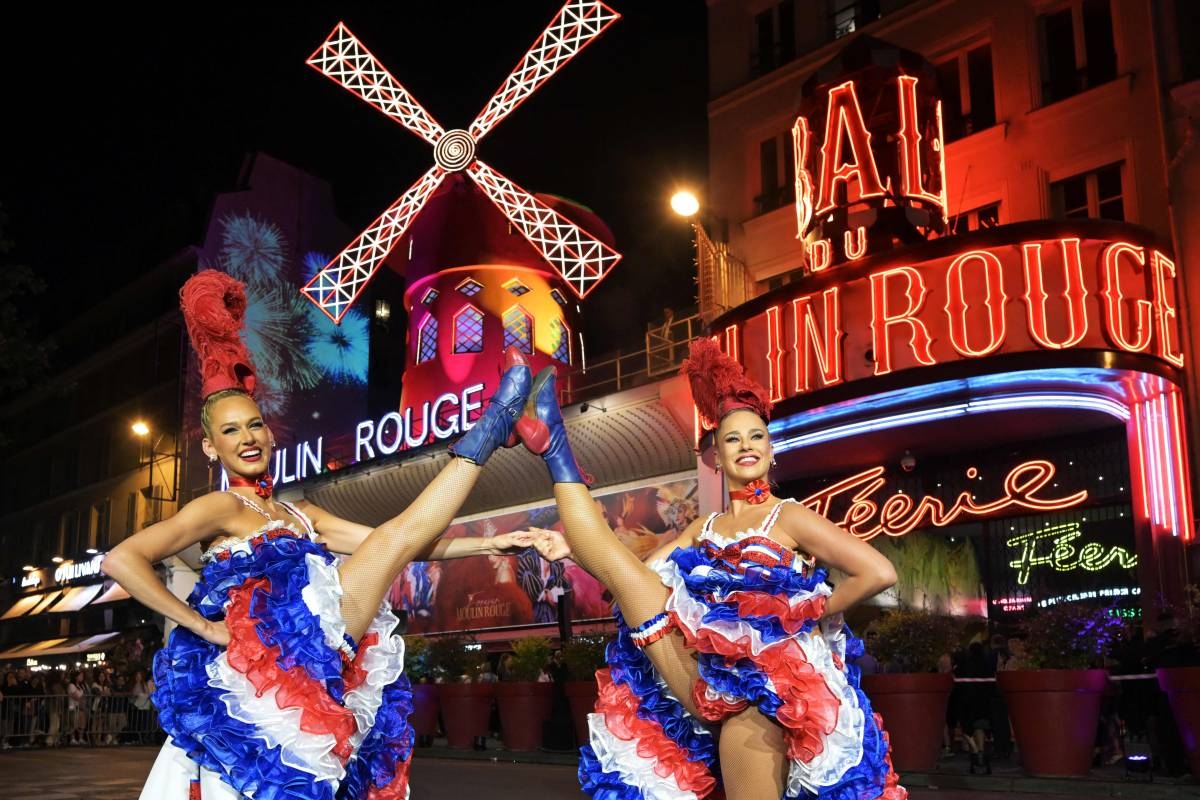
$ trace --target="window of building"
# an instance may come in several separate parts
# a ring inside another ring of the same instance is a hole
[[[556,319],[551,321],[551,329],[555,338],[554,349],[552,355],[554,359],[565,364],[570,364],[570,332],[564,321]]]
[[[1052,208],[1054,217],[1060,219],[1091,218],[1121,221],[1125,220],[1122,185],[1122,163],[1117,163],[1052,183],[1050,187]]]
[[[483,326],[484,314],[472,306],[467,306],[456,315],[454,324],[455,330],[454,353],[482,353],[484,334]]]
[[[751,76],[756,77],[770,72],[795,58],[796,52],[795,0],[783,0],[778,4],[755,15],[753,20],[754,30],[754,44],[751,55]]]
[[[996,202],[988,205],[962,212],[951,218],[950,223],[951,234],[959,235],[972,231],[988,229],[996,227],[1000,224],[1000,217],[999,213],[1000,203]]]
[[[504,284],[505,290],[517,297],[519,297],[531,291],[531,290],[518,279],[512,279]]]
[[[1043,104],[1049,104],[1074,95],[1114,79],[1118,75],[1112,23],[1110,0],[1071,0],[1070,4],[1052,12],[1040,15],[1038,20]]]
[[[503,313],[504,335],[504,350],[513,345],[524,353],[533,354],[533,322],[531,317],[521,306],[514,306]]]
[[[426,292],[421,301],[422,305],[429,306],[438,298],[439,294],[437,289],[431,288]]]
[[[132,535],[137,529],[138,492],[131,492],[128,496],[126,506],[126,536]]]
[[[945,140],[951,142],[992,126],[996,123],[995,96],[990,43],[968,49],[938,64],[937,69],[942,98],[943,127]]]
[[[830,16],[832,39],[838,39],[850,34],[880,17],[880,0],[830,0]]]
[[[760,172],[760,194],[754,198],[756,216],[764,214],[792,203],[794,199],[794,156],[790,133],[783,133],[761,142],[759,148]]]
[[[80,544],[79,513],[75,510],[68,510],[61,515],[60,522],[60,539],[62,543],[62,554],[70,557],[81,549]]]
[[[456,287],[459,292],[468,297],[472,297],[482,291],[482,285],[472,279],[467,279],[461,283]]]
[[[105,549],[109,543],[109,536],[111,509],[111,503],[109,499],[105,499],[93,505],[91,509],[89,524],[89,547]]]
[[[437,356],[437,345],[438,323],[437,318],[431,315],[420,325],[417,358],[416,363],[420,364],[434,360]]]
[[[553,300],[561,306],[567,306],[567,301],[560,291],[556,289],[552,289],[550,293]]]

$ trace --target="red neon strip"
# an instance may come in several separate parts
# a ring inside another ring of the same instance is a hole
[[[952,261],[947,271],[947,299],[945,309],[948,318],[951,343],[957,352],[966,357],[976,357],[985,356],[997,350],[1004,342],[1006,331],[1004,309],[1008,299],[1003,286],[1003,267],[995,253],[984,250],[964,252]],[[967,301],[964,274],[965,267],[975,259],[983,263],[984,272],[985,301],[989,331],[988,343],[981,349],[972,348],[968,339],[967,316],[970,307]],[[995,293],[999,293],[999,302],[995,302]]]
[[[1149,491],[1147,483],[1148,459],[1142,414],[1142,402],[1135,400],[1129,406],[1132,413],[1137,451],[1136,458],[1140,488],[1140,496],[1142,503],[1143,516],[1149,522],[1151,518]]]
[[[902,193],[910,198],[939,206],[944,214],[945,208],[942,193],[944,186],[940,186],[937,194],[927,191],[922,183],[922,169],[920,151],[921,136],[917,109],[917,78],[910,76],[898,76],[900,128],[897,135],[899,140],[898,146],[902,178]],[[939,118],[938,137],[932,144],[935,150],[939,149],[941,131]],[[945,184],[944,169],[939,175],[940,183]]]
[[[885,195],[870,145],[871,135],[865,124],[853,81],[848,81],[829,90],[824,142],[821,147],[822,155],[819,196],[814,214],[820,216],[832,209],[836,203],[835,195],[838,184],[848,185],[853,177],[859,186],[859,200]],[[843,140],[848,137],[851,161],[844,161]]]
[[[1108,335],[1113,344],[1129,352],[1144,352],[1149,346],[1154,331],[1151,323],[1153,308],[1151,302],[1143,298],[1134,301],[1134,331],[1138,339],[1131,341],[1127,332],[1124,310],[1125,296],[1121,285],[1119,271],[1122,256],[1127,255],[1134,261],[1134,271],[1139,274],[1143,273],[1145,265],[1145,252],[1143,248],[1124,242],[1117,242],[1107,246],[1103,253],[1103,279],[1104,287],[1101,293],[1104,298]]]
[[[1180,525],[1180,534],[1185,542],[1190,542],[1195,538],[1194,519],[1189,462],[1186,440],[1184,436],[1184,416],[1181,391],[1173,388],[1169,394],[1171,418],[1170,433],[1174,441],[1175,470],[1174,475],[1179,497]]]
[[[828,268],[832,262],[832,250],[830,241],[827,239],[820,239],[807,244],[809,268],[811,272],[817,272],[822,271]]]
[[[810,354],[815,357],[820,374],[822,386],[834,385],[843,381],[843,354],[841,342],[846,335],[840,324],[840,287],[834,286],[822,292],[824,303],[824,325],[819,328],[810,294],[792,300],[794,371],[794,393],[810,392],[811,386],[810,377],[812,364]]]
[[[1166,274],[1169,270],[1172,285],[1174,286],[1177,272],[1174,262],[1155,249],[1152,253],[1152,261],[1154,277],[1154,304],[1159,326],[1160,349],[1162,358],[1177,367],[1182,367],[1184,363],[1183,354],[1177,350],[1178,342],[1178,323],[1172,325],[1172,320],[1177,320],[1177,310],[1168,297]]]
[[[811,136],[806,118],[799,116],[793,126],[792,133],[794,176],[795,206],[797,221],[797,229],[796,238],[803,238],[810,227],[813,215],[813,203],[814,185],[811,173],[807,168],[809,146],[811,141]]]
[[[924,304],[927,293],[922,274],[912,267],[901,267],[870,274],[871,288],[873,347],[875,365],[874,375],[888,374],[893,370],[888,329],[891,325],[907,324],[911,330],[909,345],[918,363],[929,366],[937,363],[930,351],[932,338],[924,323],[915,316]],[[894,276],[902,276],[908,280],[904,292],[908,302],[904,310],[896,313],[890,312],[888,304],[888,280]]]
[[[860,259],[866,255],[867,251],[867,239],[865,227],[859,226],[853,231],[847,230],[843,232],[843,251],[848,261],[855,261]]]
[[[725,328],[725,340],[724,345],[725,353],[735,361],[741,364],[740,351],[740,341],[738,324],[730,325]]]
[[[1065,349],[1078,344],[1088,333],[1088,324],[1085,301],[1088,293],[1085,286],[1079,238],[1062,238],[1060,242],[1062,254],[1062,266],[1065,288],[1061,295],[1066,307],[1069,334],[1064,341],[1056,342],[1048,334],[1048,317],[1046,305],[1049,296],[1045,289],[1045,272],[1041,256],[1042,242],[1022,244],[1022,258],[1026,285],[1025,300],[1030,334],[1037,344],[1050,349]]]
[[[773,404],[783,399],[783,363],[784,349],[782,341],[782,326],[780,306],[776,305],[767,309],[766,313],[768,344],[766,356],[768,368],[770,400]]]

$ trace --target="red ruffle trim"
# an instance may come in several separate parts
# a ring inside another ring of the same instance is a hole
[[[722,697],[710,698],[707,693],[708,683],[702,678],[698,678],[693,685],[692,696],[694,705],[701,716],[710,721],[721,721],[743,710],[749,705],[748,701],[743,700],[736,703],[729,703]]]
[[[776,715],[776,720],[784,727],[789,749],[788,756],[807,763],[824,750],[824,738],[835,730],[840,710],[840,700],[827,684],[822,674],[813,667],[796,641],[789,639],[773,644],[756,655],[752,654],[750,637],[744,636],[735,641],[731,641],[706,628],[694,632],[680,622],[679,627],[688,646],[703,652],[723,655],[730,663],[740,659],[749,659],[772,680],[775,692],[783,703]]]
[[[336,702],[319,682],[311,678],[301,665],[285,670],[277,664],[282,652],[278,645],[266,646],[259,637],[256,628],[258,622],[248,613],[253,593],[258,590],[270,591],[270,580],[254,577],[230,593],[225,617],[231,640],[226,652],[230,666],[247,677],[259,697],[272,688],[277,688],[275,699],[279,708],[298,708],[301,712],[300,728],[308,733],[333,735],[337,743],[332,751],[344,764],[353,753],[348,738],[357,730],[352,712]]]
[[[409,774],[412,760],[411,756],[404,761],[398,763],[393,779],[384,787],[371,786],[365,800],[407,800],[408,794]]]
[[[799,632],[808,621],[820,619],[823,614],[826,603],[826,595],[816,595],[794,606],[790,605],[785,597],[761,592],[736,591],[729,594],[726,599],[736,603],[741,616],[768,616],[778,618],[784,630],[793,635]]]
[[[874,712],[874,720],[886,744],[884,759],[887,770],[883,792],[879,796],[878,800],[907,800],[909,794],[905,788],[899,785],[899,778],[894,770],[891,757],[890,737],[884,726],[882,716]]]
[[[681,790],[695,792],[700,799],[706,796],[716,787],[716,780],[702,762],[689,760],[687,752],[664,733],[658,722],[637,716],[640,701],[625,684],[614,684],[608,669],[597,672],[599,691],[595,712],[603,715],[607,729],[619,739],[637,742],[637,754],[644,759],[655,759],[654,772],[661,777],[673,776]]]
[[[342,674],[345,692],[352,691],[362,685],[369,673],[361,666],[369,648],[378,644],[379,637],[377,632],[369,632],[359,642],[357,653],[353,661],[343,666]]]

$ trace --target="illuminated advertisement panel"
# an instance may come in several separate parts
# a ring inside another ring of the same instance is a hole
[[[570,590],[573,620],[611,618],[611,598],[599,583],[571,560],[548,563],[531,550],[516,556],[491,556],[410,564],[392,586],[390,597],[394,607],[407,613],[409,632],[420,633],[456,630],[475,630],[557,622],[558,597]],[[608,523],[622,543],[643,559],[665,543],[677,537],[698,514],[695,477],[672,481],[662,481],[598,493],[596,497]],[[556,506],[552,504],[454,523],[444,537],[489,536],[534,526],[562,530]]]

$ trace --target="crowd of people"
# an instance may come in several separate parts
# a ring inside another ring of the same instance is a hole
[[[147,744],[161,741],[151,697],[155,687],[146,669],[118,669],[108,666],[64,670],[54,669],[35,671],[23,666],[9,666],[0,673],[0,748],[78,746],[125,744]]]

